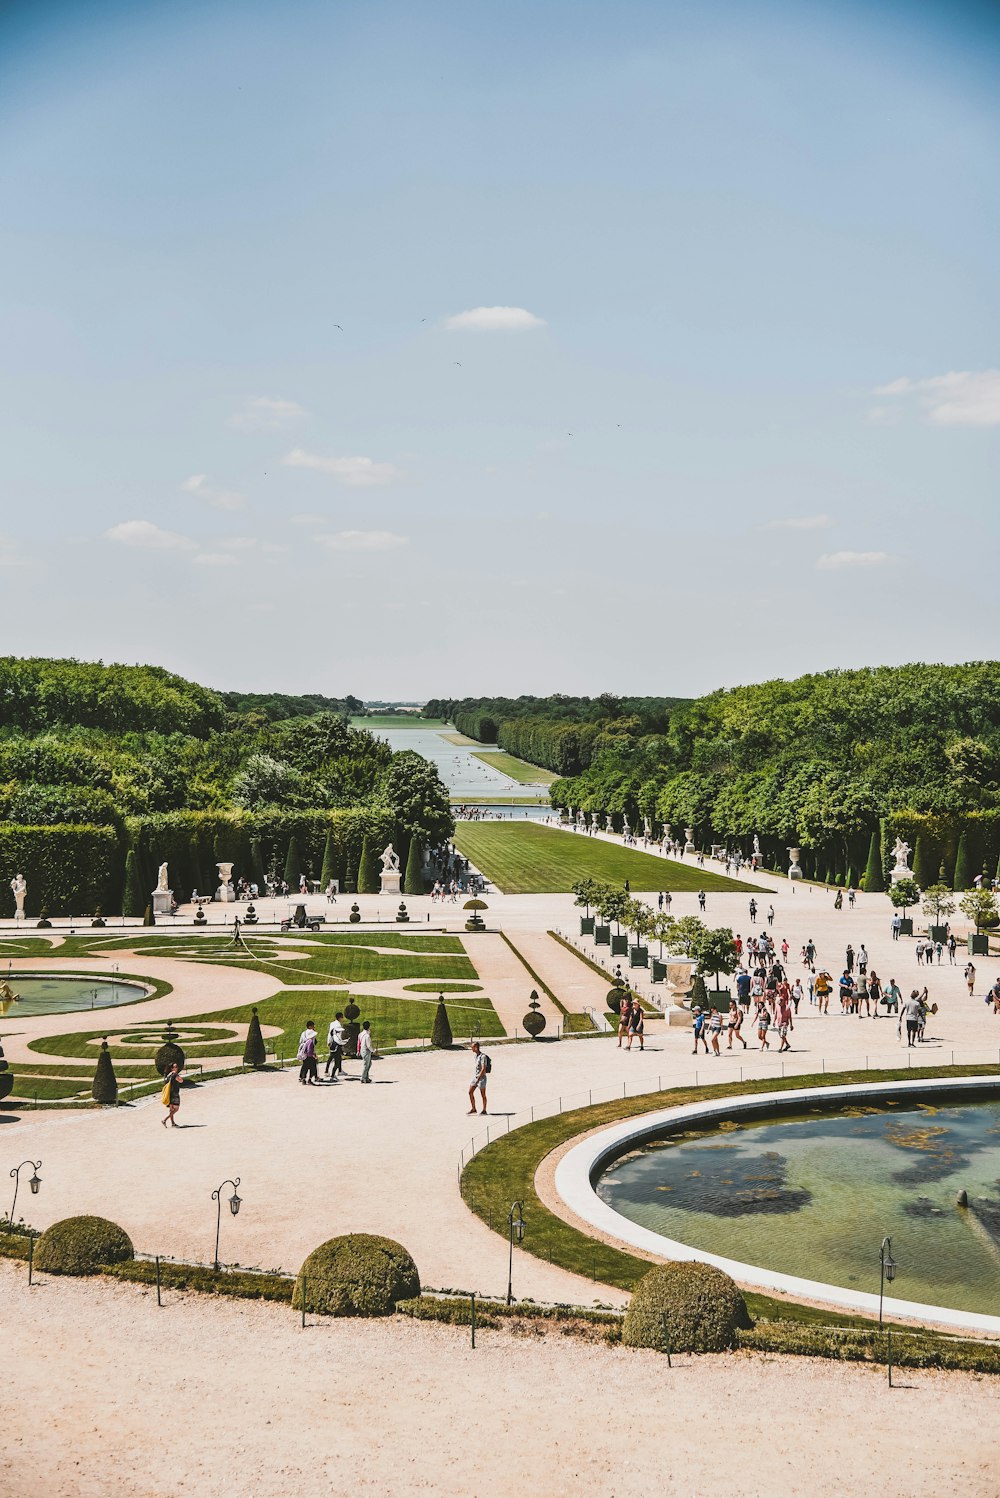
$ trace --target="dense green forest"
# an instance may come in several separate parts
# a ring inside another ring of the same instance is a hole
[[[812,876],[859,882],[872,850],[883,873],[897,832],[917,847],[915,869],[925,883],[934,881],[942,865],[950,883],[961,849],[964,866],[994,872],[1000,852],[1000,663],[982,662],[957,666],[921,665],[830,672],[716,692],[671,710],[667,731],[647,733],[633,723],[610,723],[595,743],[590,765],[552,787],[556,805],[649,818],[657,825],[694,826],[701,846],[717,841],[749,851],[755,832],[774,866],[787,866],[787,845],[803,847],[803,865]]]
[[[273,721],[291,718],[312,716],[321,713],[330,713],[352,717],[361,715],[365,709],[364,702],[350,694],[343,698],[332,698],[317,694],[292,695],[280,693],[259,693],[219,692],[219,697],[230,712],[241,714],[259,714]]]
[[[338,699],[271,695],[235,696],[246,708],[234,711],[229,698],[154,667],[4,658],[0,660],[0,911],[13,912],[8,882],[16,866],[29,880],[29,910],[115,910],[122,899],[128,849],[138,858],[137,879],[145,889],[169,842],[179,895],[214,874],[213,855],[238,859],[237,875],[285,866],[290,838],[296,834],[302,870],[318,876],[327,852],[338,864],[327,876],[354,880],[364,836],[393,838],[404,854],[413,835],[426,844],[447,836],[452,827],[448,796],[433,766],[413,752],[391,753],[388,745],[322,706]],[[337,835],[327,851],[327,832],[333,827]]]
[[[424,715],[452,721],[460,732],[485,743],[497,742],[505,751],[562,775],[575,775],[590,765],[594,754],[611,725],[622,723],[640,735],[661,734],[668,730],[674,708],[685,705],[688,699],[656,697],[623,697],[606,692],[598,697],[577,697],[555,694],[548,697],[433,699],[424,707]]]

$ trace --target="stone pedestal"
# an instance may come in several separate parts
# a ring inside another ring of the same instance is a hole
[[[801,854],[801,849],[796,847],[787,849],[790,861],[788,872],[788,876],[789,880],[796,881],[802,880],[804,876],[799,861]]]
[[[380,877],[380,893],[384,895],[399,896],[401,892],[401,876],[399,870],[383,870]]]
[[[891,884],[894,886],[904,879],[913,879],[913,871],[904,863],[897,863],[893,868],[890,875]]]
[[[173,892],[169,890],[162,890],[158,888],[151,893],[152,911],[154,916],[170,914],[173,906]]]
[[[236,898],[234,887],[230,882],[219,886],[216,892],[215,898],[216,902],[225,903],[235,902]]]

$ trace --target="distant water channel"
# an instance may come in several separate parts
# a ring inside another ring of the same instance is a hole
[[[836,1115],[814,1113],[686,1131],[648,1144],[611,1164],[597,1183],[598,1194],[611,1208],[644,1227],[708,1252],[778,1271],[878,1294],[880,1243],[888,1233],[899,1269],[890,1293],[899,1298],[994,1315],[1000,1314],[1000,1102],[948,1106],[854,1107]],[[961,1189],[968,1193],[968,1209],[955,1205]]]

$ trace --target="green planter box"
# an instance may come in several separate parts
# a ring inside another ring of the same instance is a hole
[[[946,925],[932,925],[928,927],[928,935],[930,940],[935,943],[939,941],[943,943],[947,940],[948,934],[948,926]]]
[[[639,945],[630,947],[629,958],[630,966],[635,967],[649,967],[648,947]]]
[[[666,963],[654,957],[651,962],[651,982],[656,983],[665,981],[666,977]]]
[[[715,989],[705,988],[709,1007],[713,1009],[728,1012],[731,1000],[731,991],[727,989]]]
[[[612,937],[611,942],[611,952],[613,956],[625,956],[628,952],[628,940],[627,936],[617,935]]]
[[[967,939],[967,946],[969,955],[989,956],[989,939],[987,933],[971,933]]]
[[[602,946],[606,946],[610,945],[611,939],[611,933],[610,926],[606,925],[595,925],[594,932],[594,940],[596,945]]]
[[[899,930],[901,936],[908,936],[912,937],[913,933],[913,919],[908,917],[902,917]]]
[[[580,935],[583,936],[593,935],[595,924],[595,917],[580,917]]]

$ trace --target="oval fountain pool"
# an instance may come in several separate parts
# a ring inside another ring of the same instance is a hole
[[[1000,1089],[996,1078],[948,1078],[912,1084],[867,1084],[789,1091],[685,1105],[605,1129],[574,1146],[556,1166],[556,1189],[576,1214],[603,1231],[663,1258],[699,1258],[719,1265],[745,1284],[866,1310],[878,1309],[880,1244],[889,1235],[899,1272],[885,1299],[888,1312],[1000,1332]]]
[[[21,975],[9,974],[5,981],[10,990],[19,997],[13,1000],[0,995],[0,1019],[7,1019],[102,1009],[132,1003],[147,996],[152,990],[134,981],[110,979],[103,975],[30,973]]]

